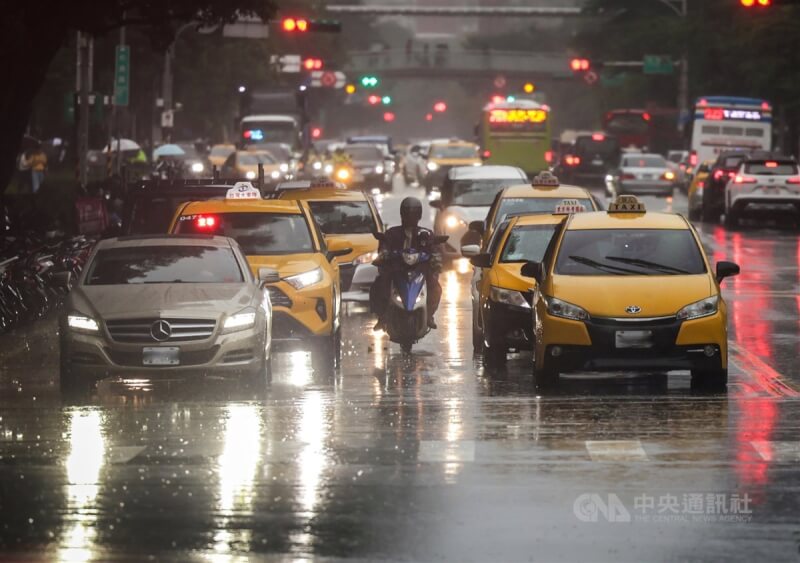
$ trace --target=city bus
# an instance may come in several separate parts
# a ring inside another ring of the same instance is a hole
[[[603,122],[604,131],[615,137],[623,148],[634,147],[652,152],[665,153],[669,150],[679,148],[682,144],[677,128],[678,118],[678,111],[673,108],[652,108],[650,109],[617,109],[609,111],[604,115]]]
[[[757,150],[770,151],[772,146],[772,106],[767,100],[737,97],[707,96],[698,99],[695,103],[691,142],[691,158],[693,163],[715,160],[720,152],[736,150]]]
[[[478,141],[483,159],[487,164],[506,165],[518,167],[531,177],[548,168],[553,160],[551,142],[550,108],[546,105],[529,100],[511,101],[494,101],[484,107],[478,130]]]

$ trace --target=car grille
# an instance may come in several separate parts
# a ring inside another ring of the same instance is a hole
[[[174,318],[160,319],[151,318],[147,319],[131,319],[107,321],[106,325],[113,341],[124,343],[177,342],[182,342],[202,340],[209,338],[213,333],[217,322],[212,319],[180,319]],[[152,334],[153,325],[158,321],[165,321],[169,324],[170,334],[167,339],[156,339]]]
[[[125,351],[109,349],[107,347],[106,351],[113,363],[120,366],[133,367],[140,367],[146,369],[158,369],[163,366],[147,366],[143,365],[143,355],[141,351]],[[179,367],[203,365],[211,362],[219,349],[218,345],[210,348],[196,351],[181,351]]]
[[[279,288],[275,286],[267,286],[272,306],[274,307],[277,306],[282,307],[291,308],[293,304],[290,298]]]

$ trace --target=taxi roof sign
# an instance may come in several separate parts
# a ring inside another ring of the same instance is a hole
[[[249,182],[237,182],[232,188],[227,191],[226,196],[226,200],[245,200],[262,199],[261,192]]]
[[[564,199],[557,205],[555,209],[553,214],[558,215],[565,215],[577,213],[581,213],[586,212],[587,208],[576,199]]]
[[[608,209],[608,213],[645,213],[646,209],[644,203],[640,202],[635,196],[629,195],[619,195],[614,202],[609,205]]]
[[[531,183],[532,187],[556,187],[560,186],[560,181],[555,175],[548,171],[542,171],[534,177]]]

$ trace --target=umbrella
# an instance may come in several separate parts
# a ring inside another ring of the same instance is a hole
[[[153,160],[157,159],[161,157],[170,156],[181,156],[185,155],[185,151],[179,146],[175,144],[166,144],[156,148],[153,152]]]
[[[123,139],[115,139],[111,141],[110,146],[106,146],[103,152],[107,153],[112,152],[117,152],[119,144],[119,150],[123,152],[128,151],[140,150],[141,147],[134,141],[129,139],[121,138]]]

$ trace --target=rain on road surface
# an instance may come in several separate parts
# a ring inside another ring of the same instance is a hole
[[[278,554],[295,561],[313,557],[460,561],[640,561],[741,559],[797,562],[800,542],[800,402],[798,265],[800,248],[796,231],[778,226],[734,232],[704,224],[702,234],[711,260],[730,259],[742,265],[742,275],[723,284],[730,307],[731,371],[728,393],[706,394],[690,390],[689,373],[568,377],[551,393],[533,389],[528,355],[514,356],[502,372],[489,372],[471,352],[470,265],[458,260],[442,275],[443,299],[437,329],[416,346],[409,357],[372,330],[373,317],[352,305],[344,321],[344,359],[334,379],[315,375],[304,352],[278,356],[273,385],[261,397],[231,381],[101,383],[97,393],[84,405],[63,405],[57,383],[58,355],[54,321],[43,321],[0,338],[0,541],[5,560],[165,560],[251,560]],[[400,186],[382,201],[382,213],[395,224],[400,198],[422,191]],[[644,197],[649,209],[686,210],[685,196],[676,193],[674,201]]]

